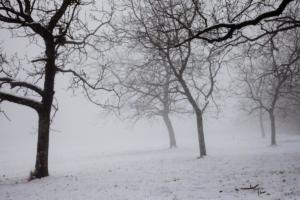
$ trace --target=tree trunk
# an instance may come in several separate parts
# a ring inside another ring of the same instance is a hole
[[[33,176],[36,178],[40,178],[44,177],[49,176],[48,167],[48,161],[49,143],[49,139],[50,119],[50,112],[41,111],[40,113],[39,111],[39,117],[38,134],[37,151],[35,169]]]
[[[35,167],[34,178],[40,178],[44,177],[49,176],[48,167],[48,163],[49,141],[50,119],[52,105],[53,101],[54,91],[54,84],[56,72],[55,59],[55,46],[53,38],[49,38],[45,40],[46,44],[46,50],[47,62],[45,68],[44,94],[42,100],[42,108],[38,111],[39,117],[38,137],[37,148],[36,162]]]
[[[197,127],[198,138],[200,153],[200,158],[207,155],[205,142],[204,133],[203,124],[203,120],[201,111],[196,111],[196,115]]]
[[[269,115],[270,115],[271,127],[271,145],[275,145],[277,144],[276,141],[276,130],[275,121],[275,117],[273,112],[270,112]]]
[[[263,120],[263,112],[261,108],[260,110],[259,119],[261,134],[262,138],[265,138],[265,132]]]
[[[163,118],[163,119],[168,130],[169,137],[170,147],[171,148],[175,148],[177,147],[175,135],[173,127],[170,119],[168,115],[164,115]]]
[[[193,97],[186,83],[182,77],[177,75],[177,77],[183,89],[188,100],[193,108],[194,112],[196,113],[197,131],[199,146],[200,153],[200,157],[198,158],[202,158],[202,157],[207,155],[205,141],[204,134],[203,123],[202,112],[197,104],[197,103]],[[174,70],[175,72],[176,74],[176,70]]]

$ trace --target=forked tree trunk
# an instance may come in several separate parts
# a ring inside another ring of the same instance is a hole
[[[36,178],[40,178],[45,177],[49,175],[48,168],[48,161],[49,143],[49,139],[50,119],[50,113],[44,111],[39,113],[38,135],[37,150],[36,161],[35,166],[34,177]]]
[[[273,112],[270,112],[269,115],[270,115],[271,129],[271,145],[275,145],[277,144],[276,139],[276,128],[275,121],[275,117]]]
[[[175,135],[173,126],[172,125],[171,121],[168,115],[163,115],[163,119],[168,130],[168,131],[170,146],[168,147],[172,148],[176,148],[177,146]]]
[[[203,124],[203,120],[201,111],[196,111],[196,115],[197,127],[198,138],[200,153],[200,158],[207,155],[205,142],[204,133]]]
[[[261,133],[262,138],[265,138],[265,131],[263,119],[263,113],[262,109],[260,109],[259,118],[260,127]]]
[[[202,112],[197,103],[193,97],[186,83],[182,77],[177,76],[178,79],[182,86],[186,96],[187,96],[187,98],[193,108],[194,111],[196,115],[197,131],[199,146],[200,153],[200,157],[198,158],[202,158],[202,157],[207,155],[206,147],[205,143],[204,132],[203,123]]]

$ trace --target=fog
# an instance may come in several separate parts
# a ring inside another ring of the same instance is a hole
[[[169,143],[167,130],[161,118],[157,117],[149,120],[143,119],[137,121],[131,120],[123,120],[119,117],[114,115],[110,115],[102,108],[93,104],[89,101],[81,94],[66,90],[67,81],[64,77],[58,76],[56,86],[56,98],[58,99],[59,107],[51,126],[50,143],[50,159],[59,160],[69,156],[76,157],[110,155],[122,153],[143,152],[143,151],[167,149]],[[238,140],[256,140],[261,137],[260,131],[256,117],[252,117],[244,113],[239,109],[238,100],[235,98],[225,98],[220,108],[221,111],[217,117],[215,114],[207,114],[204,118],[204,127],[207,144],[207,150],[210,155],[214,155],[221,154],[223,148],[231,148],[233,139],[238,146]],[[9,122],[4,116],[1,116],[1,136],[0,145],[1,151],[6,153],[5,157],[10,160],[2,162],[8,162],[10,166],[21,165],[25,161],[19,158],[25,156],[32,164],[35,156],[37,137],[37,113],[31,109],[4,102],[3,107],[10,120]],[[195,118],[191,115],[175,116],[171,117],[174,126],[177,142],[179,148],[189,148],[194,149],[194,153],[190,158],[197,157],[198,153],[198,148]],[[267,136],[264,140],[265,146],[269,145],[268,123],[266,122]],[[282,134],[286,133],[287,129],[282,130],[277,133]],[[24,171],[27,173],[33,166],[26,166],[30,168]]]
[[[275,25],[281,21],[267,21],[269,13],[273,17],[281,14],[273,15],[271,11],[277,3],[259,6],[260,2],[250,1],[249,5],[243,1],[225,2],[214,1],[195,7],[197,1],[182,1],[172,10],[173,1],[167,6],[163,3],[148,1],[127,1],[128,5],[102,3],[105,5],[91,4],[76,13],[76,6],[82,6],[80,1],[63,1],[68,9],[74,8],[74,14],[67,9],[54,25],[52,33],[49,19],[40,16],[53,14],[61,2],[38,2],[36,14],[29,23],[25,15],[11,21],[23,19],[27,22],[13,24],[22,28],[11,29],[2,25],[7,22],[2,15],[11,17],[9,9],[5,15],[2,10],[11,5],[9,1],[0,4],[0,188],[0,200],[37,199],[41,200],[64,199],[109,199],[113,200],[136,199],[167,200],[230,199],[300,199],[300,182],[299,69],[300,63],[298,33],[299,22],[297,8],[294,15],[296,27],[289,27],[284,30],[278,29],[270,39],[263,41],[271,33],[253,24],[264,23]],[[165,15],[169,9],[185,16],[167,27],[168,20],[173,21],[177,16],[170,17]],[[246,21],[257,15],[256,11],[268,13],[252,21]],[[53,117],[50,126],[49,159],[48,152],[49,114]],[[110,16],[110,8],[117,16],[98,26]],[[19,5],[18,9],[23,10],[21,1],[15,1],[12,7]],[[175,133],[176,143],[172,144],[172,125]],[[281,0],[286,7],[291,1]],[[49,6],[54,7],[52,11],[46,11]],[[104,15],[98,19],[95,13]],[[117,98],[119,105],[107,106],[116,103]],[[171,129],[167,121],[170,117]],[[265,131],[265,138],[262,129],[261,122]],[[69,16],[71,26],[67,25]],[[31,30],[35,34],[29,36]],[[41,17],[40,21],[32,22]]]
[[[51,139],[50,151],[60,155],[64,152],[81,155],[87,152],[101,154],[109,154],[113,152],[125,152],[137,150],[160,149],[168,147],[168,137],[167,130],[162,120],[158,117],[149,120],[143,119],[136,121],[128,119],[123,119],[113,114],[108,114],[106,110],[92,103],[79,91],[68,89],[70,77],[59,75],[56,79],[55,88],[56,92],[55,95],[58,102],[59,109],[56,114],[53,122],[51,126]],[[1,129],[1,148],[16,156],[21,152],[25,153],[31,151],[32,159],[34,156],[34,151],[37,138],[37,113],[31,109],[13,104],[5,101],[2,106],[9,118],[9,120],[3,115],[0,116]],[[211,113],[206,114],[204,123],[207,140],[211,137],[218,138],[229,138],[235,135],[243,135],[252,134],[254,137],[259,136],[259,130],[256,124],[247,131],[249,117],[240,111],[237,98],[227,98],[225,95],[218,106],[221,111],[219,114]],[[177,115],[172,116],[176,137],[178,141],[178,146],[189,146],[197,149],[197,140],[195,119],[192,114],[187,115]],[[1,36],[5,38],[2,47],[9,50],[5,53],[12,55],[16,53],[16,48],[18,56],[25,55],[34,55],[39,53],[39,48],[36,46],[29,46],[27,41],[20,38],[11,38],[10,32],[2,32]],[[224,86],[229,84],[230,79],[224,67],[223,73],[218,79]],[[15,147],[20,150],[14,151]]]
[[[105,110],[93,104],[80,94],[75,95],[65,89],[57,87],[56,93],[59,104],[59,109],[52,124],[51,133],[51,142],[54,146],[51,145],[50,149],[58,152],[78,149],[78,153],[85,151],[93,150],[99,153],[119,152],[125,150],[153,149],[160,148],[168,148],[168,137],[167,130],[163,122],[160,118],[152,119],[148,120],[142,119],[138,121],[130,120],[123,120],[116,116],[108,115]],[[37,114],[33,110],[8,103],[5,103],[3,107],[11,121],[8,121],[3,115],[1,118],[1,146],[17,146],[21,147],[24,140],[35,143],[37,138]],[[240,128],[242,122],[246,126],[246,118],[239,120],[240,111],[226,108],[229,110],[221,112],[219,117],[209,117],[205,119],[205,130],[208,137],[210,135],[230,137],[238,132],[242,135],[249,133],[244,129],[241,133]],[[179,117],[172,117],[179,146],[187,146],[191,145],[197,148],[195,120],[192,115]],[[258,127],[255,127],[253,133],[254,136],[258,131]],[[64,81],[58,81],[57,85],[64,85],[58,83]],[[224,105],[223,111],[226,109]],[[57,143],[58,147],[54,147]]]
[[[137,121],[130,119],[125,119],[114,114],[110,114],[104,109],[92,103],[79,91],[68,89],[69,83],[69,77],[60,75],[56,79],[55,88],[56,92],[55,95],[58,102],[59,108],[51,125],[50,144],[50,163],[60,160],[68,159],[69,156],[74,157],[101,156],[119,154],[129,154],[133,152],[142,152],[152,150],[160,150],[168,148],[168,132],[161,118],[157,117],[152,119],[142,119]],[[207,150],[209,154],[214,155],[221,154],[224,148],[231,148],[233,144],[239,147],[239,141],[248,140],[251,145],[251,140],[255,141],[261,137],[257,117],[247,114],[240,109],[239,97],[230,97],[225,93],[218,102],[219,113],[212,112],[204,114],[204,125],[205,137],[207,144]],[[28,171],[32,169],[36,151],[37,135],[37,123],[38,119],[37,114],[34,110],[7,102],[3,102],[2,106],[10,120],[8,120],[4,115],[0,115],[1,134],[0,149],[5,155],[1,154],[3,163],[10,167],[21,165],[26,159],[27,167],[23,172],[23,176],[28,174]],[[197,158],[198,152],[197,128],[193,114],[185,115],[178,114],[171,116],[179,148],[193,148],[194,154],[190,156]],[[15,54],[14,49],[19,49],[18,55],[27,54],[34,54],[39,51],[37,47],[27,49],[27,42],[22,44],[25,40],[10,38],[9,32],[2,32],[2,37],[6,37],[5,43],[1,44],[12,52],[7,51],[8,54]],[[225,89],[230,84],[233,71],[225,66],[219,76],[218,81]],[[291,126],[283,127],[288,121],[280,122],[278,119],[278,134],[293,134],[297,133],[296,128],[292,129]],[[266,118],[265,128],[268,136],[263,140],[267,147],[269,144],[269,128],[268,119]]]

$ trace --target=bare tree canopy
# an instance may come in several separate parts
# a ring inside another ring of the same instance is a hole
[[[273,33],[299,27],[299,19],[290,16],[291,8],[295,8],[295,4],[299,4],[299,2],[294,0],[270,1],[255,1],[251,0],[239,1],[210,1],[209,3],[199,0],[191,0],[188,4],[179,2],[173,3],[176,5],[176,9],[166,9],[171,6],[166,3],[160,3],[159,9],[156,10],[157,14],[161,14],[164,13],[164,18],[169,18],[179,25],[179,27],[182,31],[182,36],[175,46],[178,46],[192,40],[198,39],[213,43],[233,41],[243,37],[242,30],[248,27],[257,25],[261,27],[261,29],[256,38],[258,38],[266,34]],[[184,8],[190,8],[193,18],[197,19],[192,23],[185,23],[182,13]],[[276,29],[266,29],[265,24],[273,23],[278,22]]]
[[[161,67],[167,67],[169,73],[171,73],[172,80],[176,82],[173,92],[182,96],[192,109],[195,114],[196,118],[200,151],[200,157],[205,156],[206,152],[203,127],[203,114],[210,102],[214,103],[214,92],[216,84],[216,77],[218,73],[226,55],[230,48],[226,49],[218,48],[200,41],[196,42],[189,41],[179,46],[173,47],[183,36],[181,26],[176,20],[167,16],[168,11],[177,11],[178,7],[181,8],[182,19],[186,23],[197,23],[193,9],[193,4],[188,4],[173,1],[159,2],[136,0],[128,0],[122,4],[124,11],[122,19],[126,27],[118,27],[118,30],[123,33],[125,39],[130,42],[131,48],[135,49],[145,57],[153,58],[153,55],[162,62]],[[163,13],[162,5],[166,9]]]
[[[251,44],[245,49],[245,53],[243,61],[244,64],[240,65],[240,75],[242,83],[240,86],[244,85],[243,97],[245,97],[244,107],[250,114],[261,109],[268,113],[271,123],[272,139],[271,144],[276,145],[275,130],[275,116],[279,116],[283,112],[287,114],[292,111],[299,101],[299,81],[300,71],[299,30],[294,29],[283,34],[279,34],[274,37],[267,38],[262,41]]]

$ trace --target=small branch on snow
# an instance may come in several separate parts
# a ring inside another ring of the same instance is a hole
[[[241,188],[239,189],[246,190],[254,190],[260,185],[258,184],[254,186],[251,186],[251,183],[249,187]]]
[[[249,187],[244,187],[239,189],[244,190],[250,190],[257,191],[258,195],[260,195],[266,193],[266,191],[261,187],[259,187],[259,184],[257,184],[253,186],[252,187],[251,183]],[[267,193],[267,195],[270,195],[270,193]]]

